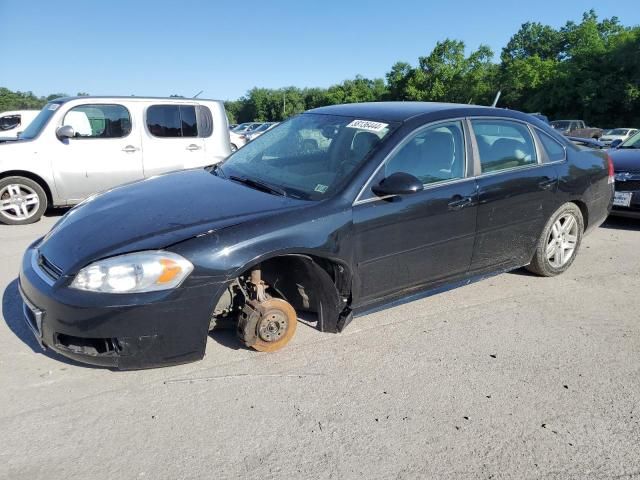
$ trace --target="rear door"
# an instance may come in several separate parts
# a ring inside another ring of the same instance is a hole
[[[428,126],[410,135],[387,160],[370,182],[354,205],[353,211],[355,256],[358,270],[357,303],[365,304],[406,289],[436,283],[465,273],[469,267],[474,243],[477,209],[475,180],[468,175],[466,166],[468,155],[462,120]],[[384,198],[377,197],[371,193],[371,186],[395,172],[410,173],[424,182],[424,190],[413,194]]]
[[[193,104],[154,104],[147,107],[144,114],[143,152],[144,168],[144,176],[148,177],[167,172],[206,165],[206,156],[204,146],[204,140],[199,135],[196,111],[197,105]]]
[[[532,130],[527,123],[512,120],[489,118],[477,118],[470,121],[477,150],[476,166],[478,191],[478,210],[476,239],[471,266],[471,272],[503,267],[507,268],[524,265],[530,261],[535,245],[544,226],[554,209],[558,178],[555,166],[550,163],[543,163],[543,158]]]
[[[143,179],[141,143],[139,125],[134,121],[131,111],[122,104],[101,104],[93,103],[73,106],[63,116],[62,124],[74,127],[75,137],[56,141],[51,147],[52,161],[56,185],[59,195],[69,203],[75,203],[92,194],[126,183]]]

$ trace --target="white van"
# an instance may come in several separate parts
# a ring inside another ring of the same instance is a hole
[[[26,129],[31,122],[38,114],[40,110],[20,110],[18,111],[7,111],[0,113],[0,139],[13,139],[17,137],[18,133]]]
[[[48,206],[58,207],[74,205],[92,194],[126,183],[171,171],[208,166],[219,162],[230,154],[230,148],[226,113],[222,101],[177,98],[102,97],[83,96],[57,99],[48,103],[16,141],[0,143],[0,224],[24,224],[37,222]]]

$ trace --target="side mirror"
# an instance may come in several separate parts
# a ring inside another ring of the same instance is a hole
[[[72,138],[75,136],[75,132],[72,126],[68,125],[63,125],[56,130],[56,135],[59,139]]]
[[[616,148],[623,143],[623,140],[619,139],[615,139],[610,145],[611,148]]]
[[[410,174],[402,172],[396,172],[385,178],[377,185],[372,186],[373,193],[378,196],[403,195],[415,193],[423,190],[423,183],[416,177]]]

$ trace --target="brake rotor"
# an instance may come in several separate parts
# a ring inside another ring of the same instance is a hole
[[[259,303],[260,316],[257,322],[255,331],[256,335],[255,340],[251,347],[259,351],[270,352],[278,350],[284,347],[293,337],[295,333],[297,325],[297,316],[293,307],[287,302],[281,299],[275,298],[271,298]]]

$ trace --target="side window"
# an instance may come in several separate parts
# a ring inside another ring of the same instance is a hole
[[[537,163],[537,157],[533,139],[527,126],[520,123],[502,120],[473,120],[471,121],[478,148],[482,173],[488,173]]]
[[[19,126],[21,122],[21,115],[8,115],[0,117],[0,131],[4,131],[9,130],[15,128]]]
[[[460,122],[450,122],[436,125],[425,129],[416,134],[395,153],[387,162],[384,168],[385,177],[397,172],[410,173],[426,184],[464,177],[464,169],[465,159],[463,130]]]
[[[538,130],[538,136],[547,154],[547,156],[550,162],[562,161],[566,158],[566,153],[564,147],[557,141],[550,136],[543,132]]]
[[[195,106],[171,105],[154,105],[147,108],[146,118],[147,126],[149,131],[153,136],[169,138],[174,137],[198,137],[198,129]]]
[[[75,138],[119,138],[126,137],[131,132],[131,120],[129,112],[123,105],[112,105],[88,104],[75,107],[68,111],[65,116],[63,121],[63,125],[69,125],[73,127],[75,134]]]
[[[211,111],[208,107],[200,104],[197,108],[197,115],[198,121],[197,130],[200,134],[200,136],[205,138],[211,136],[213,132],[213,119]]]

